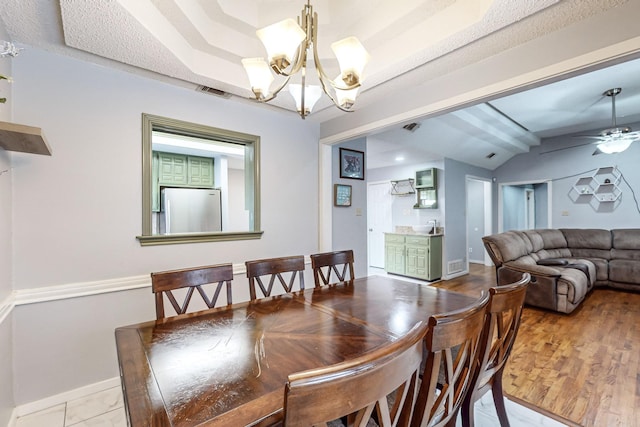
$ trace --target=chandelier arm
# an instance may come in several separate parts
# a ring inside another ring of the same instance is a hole
[[[312,32],[313,53],[314,57],[315,67],[323,91],[330,99],[337,108],[345,112],[353,112],[353,110],[342,107],[334,96],[332,95],[330,90],[328,89],[326,81],[328,80],[331,86],[335,89],[336,87],[335,83],[326,75],[320,61],[317,49],[317,26],[315,25],[317,17],[317,13],[314,13],[314,18]],[[361,85],[357,83],[348,89],[359,87]]]

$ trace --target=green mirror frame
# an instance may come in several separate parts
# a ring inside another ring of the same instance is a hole
[[[260,229],[260,137],[243,133],[143,113],[142,118],[142,235],[136,237],[142,246],[206,242],[260,239],[263,233]],[[249,231],[174,234],[168,235],[152,234],[152,131],[162,131],[181,134],[206,139],[245,145],[245,179],[253,183],[253,216],[253,229]]]

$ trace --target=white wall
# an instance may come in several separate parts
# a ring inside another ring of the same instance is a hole
[[[6,425],[9,421],[14,406],[13,391],[13,353],[12,320],[10,301],[12,290],[11,262],[12,258],[12,236],[11,232],[12,216],[12,185],[11,154],[0,148],[0,385],[0,425]],[[7,98],[7,102],[0,105],[0,121],[11,121],[12,87],[6,80],[0,80],[0,98]],[[12,76],[12,58],[0,58],[0,75],[7,76]],[[0,40],[9,40],[5,31],[4,23],[0,19]]]
[[[318,126],[309,121],[302,121],[296,114],[254,107],[249,103],[222,99],[27,47],[14,64],[14,121],[41,127],[52,148],[53,157],[14,154],[14,218],[13,281],[18,292],[46,287],[134,277],[168,269],[224,262],[240,264],[249,259],[313,253],[318,249],[318,163],[317,158]],[[141,233],[141,116],[143,112],[261,136],[261,189],[263,238],[258,240],[141,247],[135,237]],[[16,306],[14,310],[15,403],[19,405],[118,375],[113,332],[115,327],[153,318],[153,300],[150,290],[146,289]]]
[[[553,148],[574,146],[585,142],[568,136],[543,141],[543,145],[532,148],[530,153],[516,156],[493,172],[499,182],[513,182],[551,180],[552,204],[551,223],[553,228],[636,228],[640,226],[640,208],[637,203],[640,199],[640,170],[638,166],[640,159],[640,143],[635,142],[623,153],[608,155],[603,154],[592,156],[596,146],[589,145],[543,154],[553,143]],[[572,188],[578,178],[590,175],[595,168],[617,166],[625,179],[620,185],[622,196],[619,203],[608,205],[589,204],[587,200],[577,199]],[[633,129],[640,129],[640,123],[630,124]]]
[[[443,225],[443,218],[442,209],[445,197],[443,180],[444,174],[442,161],[430,162],[395,166],[373,169],[369,171],[369,182],[398,180],[412,178],[415,180],[415,172],[431,168],[436,168],[438,173],[437,177],[438,207],[435,209],[414,209],[413,207],[417,201],[416,195],[402,196],[392,196],[392,226],[407,226],[424,224],[428,224],[428,220],[437,220],[439,226]]]

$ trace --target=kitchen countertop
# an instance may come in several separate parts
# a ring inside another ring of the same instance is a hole
[[[419,232],[414,230],[412,226],[404,226],[398,225],[394,227],[395,231],[388,234],[410,235],[429,236],[442,236],[444,233],[444,227],[435,227],[435,233],[425,232]],[[432,229],[433,227],[429,228]]]
[[[432,237],[443,236],[443,233],[437,233],[433,234],[424,232],[406,231],[403,231],[401,232],[385,232],[384,234],[408,235],[417,236],[423,236]]]

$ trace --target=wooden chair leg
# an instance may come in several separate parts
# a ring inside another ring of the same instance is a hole
[[[493,379],[492,386],[492,393],[494,402],[501,427],[510,427],[509,421],[507,415],[504,400],[502,381],[503,369],[500,369],[495,375]]]
[[[474,402],[472,398],[473,393],[470,391],[464,401],[461,407],[460,412],[461,410],[462,426],[465,427],[474,427]]]

